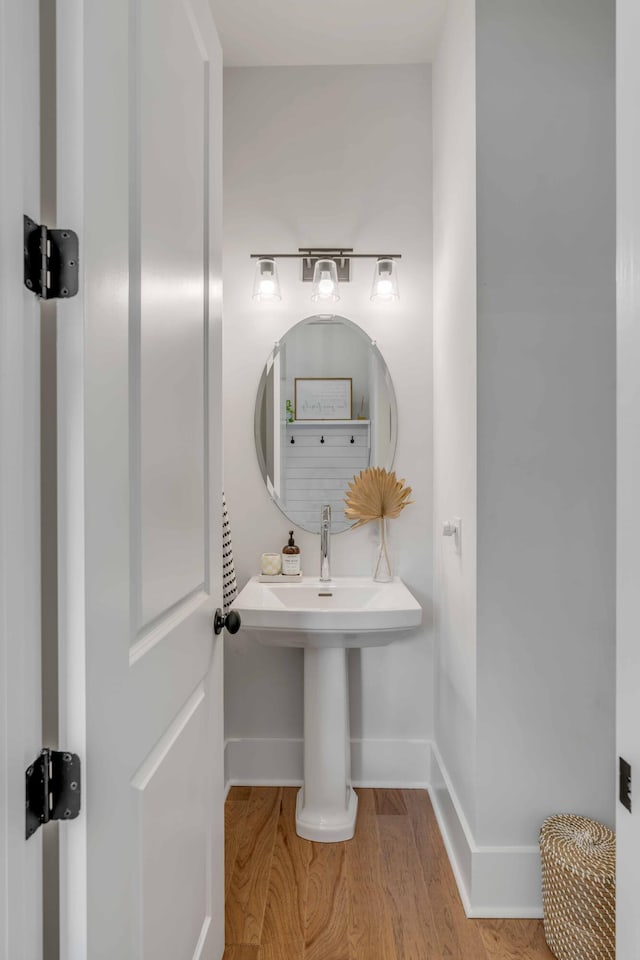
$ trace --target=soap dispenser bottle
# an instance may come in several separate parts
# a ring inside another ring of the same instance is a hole
[[[282,548],[282,575],[300,575],[301,569],[301,562],[300,549],[295,543],[293,535],[293,531],[289,531],[289,538],[288,543]]]

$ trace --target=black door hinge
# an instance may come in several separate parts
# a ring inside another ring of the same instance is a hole
[[[78,293],[78,269],[79,243],[77,234],[69,229],[50,229],[44,225],[39,225],[24,215],[24,285],[41,299],[71,298]]]
[[[76,754],[43,749],[40,755],[28,768],[25,775],[26,797],[26,839],[30,838],[41,825],[53,820],[68,820],[76,818],[80,814],[81,802],[81,776],[80,759]]]
[[[631,765],[621,757],[619,757],[619,799],[622,805],[631,813],[632,807],[631,780]]]

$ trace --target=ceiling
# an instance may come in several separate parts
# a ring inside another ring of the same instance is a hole
[[[259,66],[418,63],[431,61],[442,14],[447,0],[322,0],[322,4],[315,0],[210,0],[223,47],[225,66]]]

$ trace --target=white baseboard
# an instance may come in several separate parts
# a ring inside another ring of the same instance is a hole
[[[351,740],[352,781],[354,786],[417,789],[428,789],[467,917],[477,918],[537,918],[542,916],[539,853],[537,846],[481,846],[476,843],[436,745],[427,740],[365,740]],[[225,746],[225,779],[227,790],[232,785],[298,786],[303,782],[303,739],[228,739]]]
[[[353,739],[351,743],[352,782],[356,787],[383,787],[428,788],[430,765],[431,743],[426,740],[367,740]],[[225,746],[225,780],[227,784],[273,785],[278,786],[302,784],[303,775],[303,739],[227,739]]]
[[[452,867],[466,914],[469,918],[541,918],[542,913],[540,859],[538,846],[483,846],[476,843],[436,745],[432,743],[431,756],[431,779],[430,794],[438,823]]]
[[[430,774],[431,742],[427,740],[391,740],[351,739],[351,772],[353,785],[363,787],[381,787],[428,788]]]
[[[225,782],[231,785],[263,785],[280,786],[301,785],[303,777],[303,739],[278,739],[274,738],[262,739],[236,738],[225,741]]]

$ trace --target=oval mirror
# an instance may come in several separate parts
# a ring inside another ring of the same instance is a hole
[[[397,411],[394,391],[389,371],[375,343],[354,323],[340,316],[317,315],[304,319],[288,331],[275,346],[266,363],[258,389],[255,412],[255,438],[257,455],[265,484],[272,498],[290,521],[305,530],[319,533],[321,506],[328,503],[332,508],[332,532],[341,532],[353,525],[344,516],[344,496],[349,480],[368,466],[392,467],[397,438]]]

